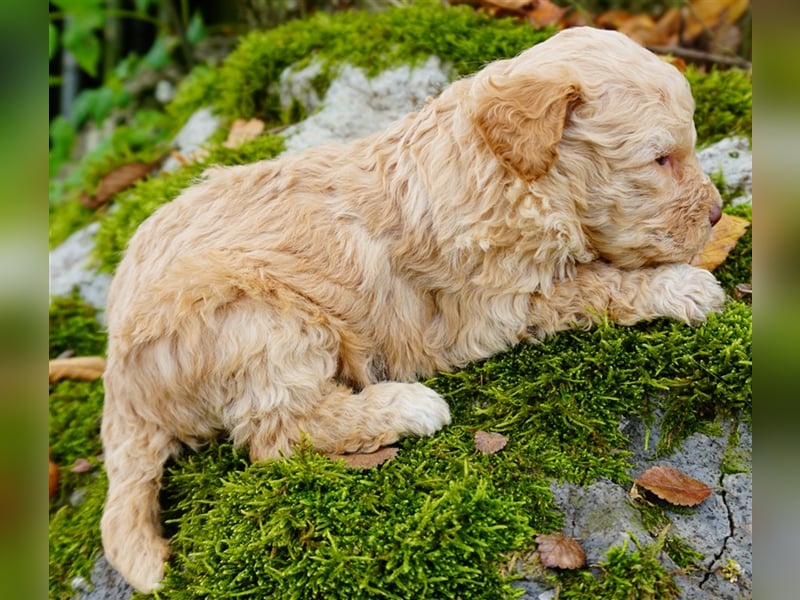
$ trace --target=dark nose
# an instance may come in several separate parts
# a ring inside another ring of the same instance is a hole
[[[709,213],[709,221],[713,227],[720,219],[722,214],[721,208],[717,205],[713,205]]]

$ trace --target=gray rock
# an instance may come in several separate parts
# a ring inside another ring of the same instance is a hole
[[[326,92],[324,99],[320,101],[309,81],[316,73],[314,64],[294,74],[285,74],[281,82],[289,89],[296,90],[308,110],[319,109],[303,121],[284,130],[287,152],[292,153],[330,141],[349,141],[363,137],[385,128],[394,121],[420,107],[428,96],[437,95],[450,81],[450,71],[437,57],[431,57],[420,67],[411,68],[407,65],[387,70],[373,78],[368,78],[364,70],[345,64]]]
[[[752,154],[749,139],[742,137],[725,138],[697,153],[703,172],[713,176],[721,172],[728,188],[732,191],[741,190],[742,195],[733,200],[731,204],[752,203]]]
[[[72,582],[72,586],[75,593],[72,600],[127,600],[133,596],[134,590],[110,565],[104,556],[101,556],[94,565],[91,575],[91,584],[87,583],[84,578],[75,578]]]
[[[188,157],[206,143],[219,126],[219,117],[213,114],[210,108],[201,108],[190,117],[176,136],[172,145],[183,157]],[[162,165],[163,170],[169,172],[176,170],[182,164],[173,156],[169,156]]]
[[[50,267],[49,272],[50,290],[50,296],[70,296],[75,288],[86,302],[99,309],[105,309],[111,276],[107,274],[98,272],[91,259],[91,253],[94,246],[94,237],[99,227],[99,222],[94,222],[74,233],[61,244],[50,252]],[[102,321],[102,310],[97,317]]]
[[[640,541],[651,538],[646,530],[642,527],[638,511],[630,501],[628,490],[604,477],[586,487],[567,483],[551,486],[556,504],[561,510],[564,516],[564,526],[563,535],[577,539],[586,553],[587,564],[594,564],[604,559],[609,548],[620,545],[633,534]]]

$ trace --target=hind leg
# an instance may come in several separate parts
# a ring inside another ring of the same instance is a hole
[[[304,414],[295,414],[293,420],[261,419],[249,442],[251,458],[255,460],[274,457],[277,451],[286,455],[291,454],[291,445],[306,437],[317,450],[333,453],[370,452],[410,435],[429,436],[451,422],[449,409],[445,401],[434,391],[418,383],[385,382],[369,385],[357,394],[345,386],[332,383],[324,386],[313,409]],[[276,432],[276,425],[284,430]]]
[[[408,435],[430,435],[450,422],[449,408],[444,400],[432,390],[418,383],[385,382],[368,384],[358,393],[337,381],[341,362],[341,334],[324,319],[315,319],[308,313],[283,314],[281,319],[265,323],[263,311],[245,318],[248,323],[261,322],[264,339],[261,352],[247,352],[237,349],[237,355],[250,358],[238,368],[236,396],[224,410],[226,425],[237,445],[249,445],[251,457],[257,460],[291,454],[292,446],[307,438],[318,450],[337,453],[374,450]]]

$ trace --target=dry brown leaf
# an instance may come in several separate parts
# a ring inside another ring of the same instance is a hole
[[[95,380],[102,376],[105,366],[105,359],[98,356],[84,356],[82,357],[73,357],[69,358],[53,359],[49,361],[49,382],[52,383],[65,379],[73,379],[87,381]]]
[[[619,30],[626,22],[632,18],[632,13],[619,9],[611,9],[600,14],[596,17],[594,23],[597,28]]]
[[[669,46],[677,45],[679,42],[679,32],[682,25],[682,16],[679,8],[670,8],[659,19],[656,24],[656,30],[659,37],[662,40],[661,44]]]
[[[539,0],[533,4],[531,10],[525,11],[526,17],[533,26],[538,27],[555,26],[562,22],[565,14],[570,10],[570,6],[562,7],[557,5],[548,0]]]
[[[584,551],[580,544],[574,539],[563,536],[559,534],[544,534],[539,535],[535,538],[538,545],[538,550],[542,564],[546,567],[552,568],[569,569],[575,569],[584,566],[586,561],[586,556]]]
[[[76,473],[85,473],[91,470],[93,466],[91,462],[84,458],[77,458],[74,463],[71,469],[71,472]]]
[[[53,461],[51,457],[49,460],[49,498],[52,498],[56,492],[58,488],[59,476],[59,470],[57,465]]]
[[[712,271],[723,262],[750,225],[749,220],[723,213],[720,219],[712,229],[711,239],[701,251],[691,259],[689,264]]]
[[[228,148],[234,148],[239,146],[246,142],[256,138],[264,131],[265,124],[262,120],[254,118],[249,120],[240,119],[235,120],[232,125],[227,138],[223,145]]]
[[[667,466],[656,466],[647,470],[634,481],[637,485],[653,493],[660,498],[672,504],[683,506],[694,506],[704,501],[711,493],[709,486],[702,482],[688,476],[675,468]]]
[[[476,449],[485,454],[493,454],[503,449],[506,445],[508,441],[507,437],[499,433],[480,431],[476,431],[474,435],[474,441]]]
[[[366,469],[376,467],[396,457],[399,451],[398,448],[389,446],[381,448],[375,452],[371,453],[332,454],[326,455],[333,460],[343,460],[348,467],[359,469]]]
[[[750,0],[693,0],[683,10],[685,22],[683,33],[684,39],[691,40],[706,31],[712,31],[721,25],[729,25],[735,23],[744,15],[750,4]]]
[[[94,196],[89,196],[85,191],[81,195],[81,202],[89,208],[95,208],[105,203],[115,194],[126,189],[150,173],[155,166],[161,162],[161,158],[151,163],[133,162],[118,167],[107,173],[101,178]]]
[[[493,6],[515,12],[521,12],[537,3],[536,0],[486,0],[485,3]]]

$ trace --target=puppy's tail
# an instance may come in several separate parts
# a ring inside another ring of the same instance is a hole
[[[164,565],[169,553],[167,540],[161,536],[160,513],[158,497],[165,461],[180,448],[177,439],[159,425],[142,417],[130,403],[129,392],[121,391],[114,377],[106,373],[106,394],[101,433],[104,447],[105,465],[109,481],[109,488],[101,523],[102,542],[107,560],[131,585],[141,592],[149,593],[158,588],[164,573]]]

